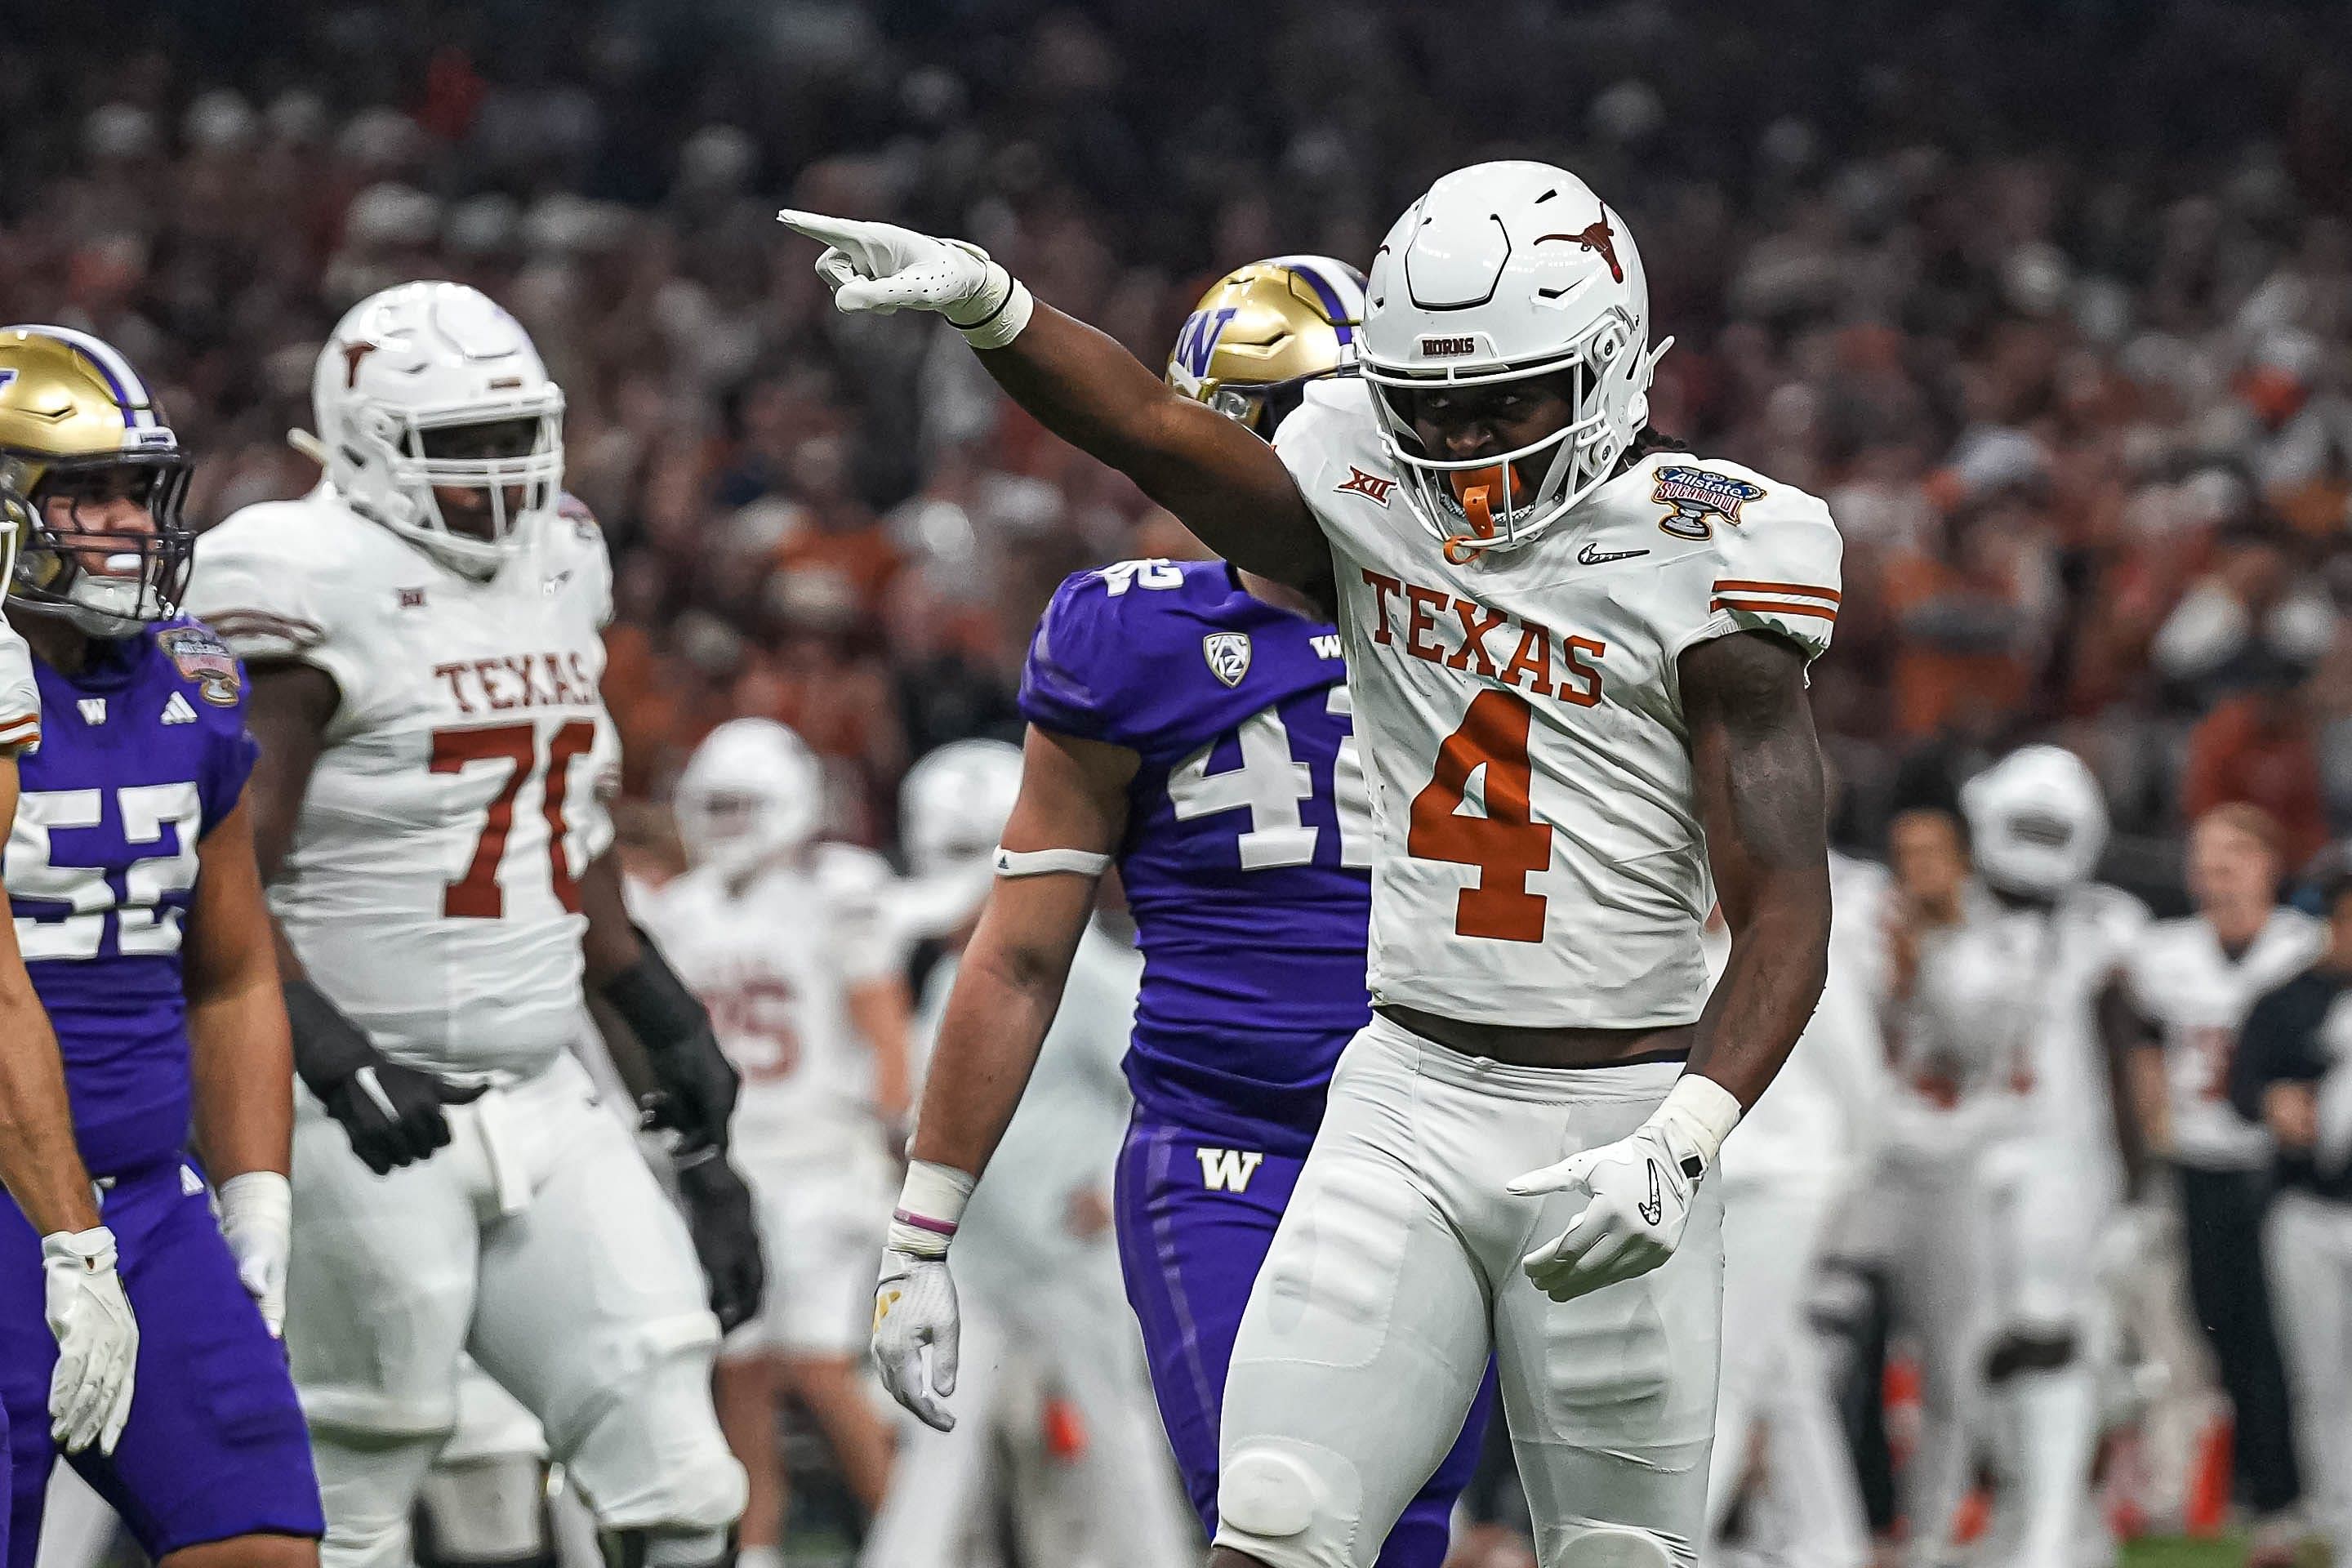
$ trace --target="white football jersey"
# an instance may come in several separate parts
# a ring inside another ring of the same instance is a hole
[[[617,742],[599,694],[612,578],[601,531],[573,502],[528,530],[505,566],[488,583],[461,576],[394,533],[353,513],[325,485],[299,500],[249,506],[199,539],[186,602],[249,664],[295,659],[328,673],[341,692],[270,905],[313,981],[394,1059],[440,1073],[535,1074],[572,1042],[581,1017],[583,928],[575,879],[612,839],[599,787],[617,763]]]
[[[1816,656],[1828,647],[1839,604],[1841,542],[1820,500],[1733,464],[1674,453],[1640,459],[1531,543],[1455,564],[1411,512],[1382,447],[1366,384],[1351,378],[1313,384],[1276,442],[1331,545],[1349,679],[1382,847],[1375,863],[1369,982],[1375,1000],[1464,1020],[1514,1026],[1656,1026],[1694,1021],[1707,987],[1698,933],[1714,898],[1696,805],[1675,660],[1695,643],[1742,630],[1771,629]]]
[[[1921,952],[1912,1025],[1928,1037],[1916,1052],[1946,1064],[1964,1064],[1963,1090],[2007,1096],[2015,1103],[2010,1128],[2020,1136],[2054,1138],[2095,1154],[2102,1170],[2114,1166],[2115,1125],[2109,1072],[2095,1012],[2100,994],[2119,973],[2151,922],[2147,908],[2121,890],[2095,883],[2071,889],[2052,908],[2014,908],[1987,899],[1972,902],[1969,921]]]
[[[708,1007],[722,1047],[743,1077],[742,1090],[731,1124],[734,1142],[749,1157],[762,1160],[837,1160],[852,1143],[878,1147],[871,1053],[850,1022],[847,996],[852,987],[898,973],[903,950],[892,938],[886,908],[892,873],[879,856],[847,845],[818,844],[799,862],[772,866],[736,891],[710,867],[674,879],[633,906],[675,970]]]
[[[2158,1027],[2164,1054],[2172,1146],[2180,1163],[2208,1169],[2250,1170],[2264,1167],[2272,1155],[2267,1131],[2238,1115],[2229,1099],[2227,1080],[2240,1026],[2256,998],[2309,967],[2328,943],[2326,925],[2311,916],[2282,906],[2274,910],[2246,951],[2233,958],[2224,951],[2209,922],[2198,917],[2157,921],[2137,944],[2125,970],[2129,997],[2141,1015]]]
[[[0,617],[0,758],[10,758],[37,749],[40,738],[40,701],[28,646],[12,626]]]

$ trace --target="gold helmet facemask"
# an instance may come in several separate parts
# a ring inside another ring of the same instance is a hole
[[[1268,438],[1301,398],[1309,381],[1354,372],[1365,306],[1364,279],[1357,269],[1330,258],[1294,254],[1253,263],[1226,275],[1204,295],[1180,331],[1165,375],[1170,384]]]
[[[93,637],[120,637],[176,615],[194,539],[183,519],[189,465],[142,380],[113,348],[87,334],[54,325],[0,328],[0,488],[20,498],[26,512],[13,549],[7,592],[10,602],[31,611],[61,616]],[[95,511],[127,499],[144,510],[147,528],[109,528]]]

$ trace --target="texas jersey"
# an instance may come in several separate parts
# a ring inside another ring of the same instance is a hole
[[[248,663],[299,660],[330,675],[340,694],[270,904],[312,979],[394,1058],[435,1072],[531,1074],[566,1047],[578,1026],[582,969],[577,876],[610,840],[597,784],[616,750],[599,691],[611,572],[598,527],[575,502],[525,526],[507,563],[487,583],[455,573],[398,535],[357,515],[325,485],[300,500],[248,507],[199,539],[188,600]]]
[[[1840,541],[1821,500],[1733,464],[1674,453],[1639,459],[1529,544],[1455,561],[1411,512],[1360,380],[1314,383],[1275,443],[1328,540],[1381,847],[1374,873],[1370,977],[1373,998],[1463,1020],[1513,1026],[1654,1026],[1695,1020],[1707,985],[1699,930],[1712,900],[1675,661],[1699,641],[1745,630],[1771,630],[1815,657],[1827,647],[1839,606]]]
[[[743,1077],[742,1091],[730,1124],[735,1143],[753,1158],[826,1160],[839,1156],[845,1141],[877,1143],[871,1056],[855,1033],[846,999],[852,987],[898,973],[901,959],[885,910],[891,873],[881,858],[854,847],[820,843],[799,863],[772,866],[739,889],[710,867],[690,871],[632,903],[680,976],[708,1007],[722,1047]]]
[[[1128,821],[1117,858],[1146,963],[1126,1072],[1142,1113],[1258,1149],[1303,1154],[1321,1118],[1325,1089],[1339,1053],[1369,1016],[1364,956],[1371,837],[1338,632],[1253,596],[1223,562],[1133,561],[1072,576],[1058,589],[1034,637],[1018,699],[1026,719],[1044,731],[1132,749],[1141,762],[1128,787]]]
[[[17,942],[64,1058],[77,1140],[93,1176],[119,1174],[176,1157],[189,1137],[192,1072],[182,971],[184,921],[194,897],[201,838],[236,808],[256,753],[244,724],[241,673],[226,646],[203,626],[181,619],[120,640],[91,643],[89,663],[70,677],[37,663],[43,744],[20,759],[18,811],[5,847],[5,873]]]
[[[2242,1023],[2255,1000],[2311,965],[2326,945],[2326,925],[2307,914],[2283,907],[2275,909],[2244,952],[2233,955],[2225,950],[2210,924],[2200,917],[2156,922],[2134,948],[2125,971],[2129,997],[2139,1013],[2158,1029],[2163,1052],[2172,1148],[2182,1163],[2210,1169],[2260,1169],[2270,1161],[2271,1144],[2265,1130],[2240,1117],[2229,1100],[2229,1075]]]

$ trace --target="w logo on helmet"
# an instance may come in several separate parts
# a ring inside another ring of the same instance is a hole
[[[1213,310],[1195,311],[1186,321],[1180,331],[1173,357],[1185,373],[1196,380],[1205,379],[1217,343],[1225,327],[1238,312],[1238,307],[1223,307]]]

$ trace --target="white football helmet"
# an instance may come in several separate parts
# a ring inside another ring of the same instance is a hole
[[[693,867],[710,867],[728,880],[740,879],[802,847],[814,836],[824,818],[824,783],[821,765],[809,747],[789,727],[763,718],[740,718],[720,725],[698,747],[674,789],[673,809],[681,842]]]
[[[903,901],[905,924],[917,936],[940,936],[962,924],[985,900],[993,879],[993,852],[1018,795],[1022,772],[1022,750],[1005,742],[972,739],[950,742],[925,754],[908,772],[900,789],[901,839],[912,874]]]
[[[405,536],[460,573],[483,580],[496,574],[527,521],[555,510],[562,485],[562,396],[520,322],[472,287],[421,280],[383,291],[355,305],[334,329],[313,371],[313,399],[320,453],[330,483],[352,510]],[[479,489],[488,497],[488,537],[478,537],[450,527],[434,493],[436,487]],[[528,422],[511,439],[512,456],[446,451],[461,429]],[[521,505],[509,505],[509,491],[521,490]]]
[[[1960,806],[1969,827],[1973,862],[1987,882],[2011,894],[2047,900],[2091,879],[2103,852],[2110,826],[2101,789],[2086,764],[2072,752],[2053,745],[2031,745],[2020,749],[1967,782],[1960,791]]]
[[[1372,258],[1360,352],[1361,374],[1374,384],[1386,449],[1405,478],[1404,491],[1415,516],[1461,560],[1482,549],[1517,547],[1538,535],[1605,481],[1648,418],[1647,388],[1670,340],[1650,348],[1646,276],[1632,236],[1621,217],[1574,175],[1551,164],[1496,161],[1446,174],[1397,221]],[[1462,461],[1424,451],[1411,419],[1416,391],[1532,379],[1568,372],[1572,416],[1559,432],[1509,452]]]

